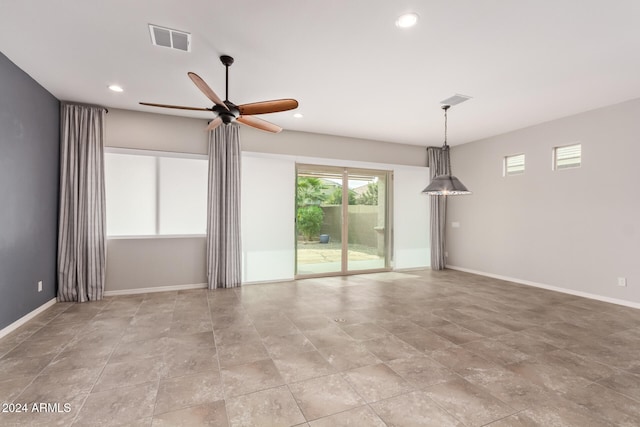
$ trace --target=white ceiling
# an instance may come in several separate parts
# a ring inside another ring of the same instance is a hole
[[[210,115],[138,106],[139,101],[206,107],[211,105],[186,76],[188,71],[199,73],[220,96],[224,97],[224,69],[217,57],[227,53],[237,60],[230,70],[230,100],[237,104],[287,97],[298,98],[303,119],[294,119],[291,112],[260,116],[287,129],[423,145],[442,144],[444,122],[438,102],[458,92],[474,98],[449,110],[449,141],[452,146],[622,101],[640,97],[640,0],[433,0],[235,0],[0,0],[0,50],[59,99],[95,103],[110,107],[206,118]],[[147,24],[151,23],[192,33],[192,53],[151,46]],[[398,15],[410,10],[421,15],[417,27],[401,30],[393,24]],[[106,88],[116,82],[126,90],[117,95]]]

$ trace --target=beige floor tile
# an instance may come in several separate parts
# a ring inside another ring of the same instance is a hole
[[[153,417],[152,427],[187,427],[200,426],[223,427],[228,426],[228,422],[225,404],[223,400],[215,402],[207,403],[157,415]]]
[[[455,373],[434,360],[426,356],[417,356],[404,359],[396,359],[386,363],[390,368],[406,380],[416,388],[421,389],[438,383],[450,381],[458,377]]]
[[[45,366],[53,359],[54,354],[37,357],[13,358],[3,357],[0,361],[0,381],[13,378],[32,375],[35,376],[40,373]]]
[[[261,340],[244,343],[234,344],[232,345],[218,346],[219,360],[220,366],[225,368],[254,362],[266,359],[270,357],[266,349]]]
[[[471,426],[480,426],[505,417],[515,412],[517,412],[479,387],[475,386],[464,380],[460,379],[426,388],[423,392],[450,414],[461,421],[465,424]]]
[[[513,332],[511,330],[495,323],[491,320],[483,319],[477,319],[473,321],[460,323],[459,325],[467,329],[477,333],[486,337],[495,337],[506,334]]]
[[[573,389],[565,394],[564,398],[569,400],[597,415],[601,418],[617,426],[636,426],[640,425],[640,403],[609,389],[597,384],[592,384],[584,388]]]
[[[195,349],[186,348],[182,350],[177,350],[166,353],[164,357],[165,369],[162,373],[167,377],[176,377],[201,372],[206,372],[217,371],[219,367],[218,362],[218,358],[213,348]]]
[[[130,386],[157,381],[166,374],[166,367],[164,357],[160,356],[126,362],[110,363],[105,366],[100,377],[93,388],[93,392],[97,392],[122,387]]]
[[[485,338],[484,336],[455,324],[450,324],[444,326],[434,327],[430,328],[430,331],[458,345],[477,340]]]
[[[383,361],[388,361],[396,359],[402,359],[414,356],[421,356],[423,352],[421,352],[397,337],[392,335],[389,335],[382,338],[374,339],[376,340],[361,341],[362,343],[370,352]]]
[[[162,337],[132,342],[121,342],[114,350],[109,360],[109,363],[114,363],[138,360],[153,357],[164,354],[167,349],[167,345],[168,341],[167,337]]]
[[[378,325],[392,334],[396,335],[403,334],[412,333],[416,334],[422,332],[424,328],[412,322],[411,320],[404,318],[398,316],[398,317],[392,320],[383,320],[375,322]],[[402,312],[407,309],[403,307],[398,311]]]
[[[436,404],[427,394],[422,391],[416,391],[410,393],[384,400],[371,404],[372,408],[388,426],[437,427],[465,427],[462,423]]]
[[[4,380],[0,380],[0,403],[6,403],[13,402],[16,397],[28,386],[29,386],[34,379],[36,375],[29,375],[25,376],[16,377]]]
[[[291,383],[300,381],[311,378],[327,375],[335,372],[335,370],[323,357],[318,351],[312,351],[310,352],[291,354],[278,358],[274,359],[275,365],[287,383]]]
[[[173,336],[185,334],[192,334],[204,332],[213,331],[213,326],[210,318],[199,318],[197,319],[183,319],[173,320],[170,325],[170,329],[169,334]]]
[[[428,330],[425,329],[417,333],[413,332],[400,334],[396,336],[419,351],[427,353],[448,347],[455,346],[452,342]]]
[[[90,394],[87,398],[73,426],[115,426],[127,422],[144,418],[149,417],[153,414],[154,406],[158,388],[158,382],[154,382],[128,387],[119,388],[117,393],[114,393],[110,390]]]
[[[210,372],[200,372],[196,374],[164,379],[160,381],[155,407],[154,413],[159,414],[205,403],[209,403],[218,401],[224,398],[222,381],[217,371]]]
[[[32,383],[15,400],[19,401],[31,403],[48,402],[64,402],[68,401],[76,395],[89,393],[100,374],[101,369],[83,369],[53,372],[49,374],[42,374],[36,377]]]
[[[381,338],[389,334],[389,332],[376,324],[372,322],[367,323],[361,323],[348,325],[341,327],[345,332],[354,339],[359,341],[364,340],[369,340],[374,339]]]
[[[227,399],[226,406],[230,426],[234,427],[239,426],[258,426],[262,427],[291,426],[304,423],[305,419],[289,390],[287,386],[282,386],[275,388],[261,391],[254,393]]]
[[[574,388],[578,388],[585,387],[591,383],[591,381],[576,375],[565,367],[557,365],[541,362],[534,359],[528,360],[507,366],[508,369],[532,383],[562,394]]]
[[[503,365],[520,362],[531,357],[531,356],[515,349],[499,341],[492,339],[484,339],[464,344],[460,346],[489,361]]]
[[[585,358],[572,352],[564,350],[556,350],[537,357],[537,360],[550,365],[564,367],[576,375],[591,381],[597,381],[612,375],[616,372],[611,368],[605,365]]]
[[[114,344],[113,347],[99,347],[95,349],[77,350],[65,350],[57,355],[53,361],[44,369],[44,373],[50,373],[55,371],[59,371],[86,368],[101,368],[105,366],[111,355],[115,346]]]
[[[269,335],[262,338],[262,343],[272,357],[277,358],[286,355],[316,350],[311,342],[302,334],[298,332],[294,334],[281,336],[279,335]]]
[[[368,406],[364,406],[313,421],[308,424],[312,427],[358,427],[362,426],[373,427],[386,427],[386,425]]]
[[[67,345],[71,338],[72,337],[47,337],[46,336],[37,338],[31,337],[16,346],[4,356],[10,358],[17,358],[32,357],[35,355],[41,356],[50,355],[54,356],[62,350]]]
[[[499,336],[494,339],[505,344],[510,347],[523,353],[534,356],[559,349],[559,348],[550,344],[545,341],[538,340],[524,333],[518,332]]]
[[[554,398],[555,394],[546,389],[542,386],[535,384],[503,367],[496,367],[464,377],[467,381],[484,389],[516,410],[523,410],[543,403],[550,399]]]
[[[283,385],[284,381],[274,363],[271,359],[260,360],[249,364],[239,365],[221,369],[221,374],[224,387],[224,393],[226,398],[250,393],[278,386]]]
[[[360,367],[376,364],[382,362],[368,350],[365,345],[360,342],[352,342],[348,344],[334,347],[329,347],[321,348],[318,350],[333,367],[337,371],[344,371],[354,369]]]
[[[417,315],[413,315],[409,317],[412,322],[424,328],[429,328],[433,327],[444,326],[450,323],[450,322],[441,317],[431,313],[421,313]]]
[[[348,410],[363,405],[364,402],[348,383],[344,380],[340,374],[331,375],[308,380],[288,385],[297,403],[307,420],[312,420]]]
[[[598,417],[594,414],[588,411],[573,405],[562,404],[557,402],[557,403],[540,406],[517,413],[487,425],[487,427],[517,427],[564,426],[571,427],[575,426],[586,427],[614,427],[614,425]]]
[[[331,347],[342,345],[346,345],[354,341],[353,338],[344,332],[339,328],[333,325],[332,327],[307,331],[303,332],[307,338],[316,348]]]
[[[277,317],[266,320],[258,321],[255,320],[252,322],[260,336],[263,338],[268,337],[278,337],[288,335],[296,334],[300,333],[299,329],[286,317]]]
[[[347,380],[364,400],[369,403],[374,402],[408,392],[415,390],[413,386],[385,364],[378,364],[355,369],[342,373]]]
[[[617,371],[616,373],[606,378],[599,381],[598,383],[612,390],[625,395],[640,402],[640,375],[622,371]]]
[[[437,351],[431,352],[430,357],[462,376],[472,375],[499,366],[498,364],[487,360],[459,346],[456,346],[443,349]]]

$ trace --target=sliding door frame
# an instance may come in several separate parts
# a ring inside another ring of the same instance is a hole
[[[392,270],[393,250],[393,171],[353,167],[333,166],[326,166],[314,164],[302,164],[296,163],[295,172],[296,176],[295,183],[295,194],[297,194],[297,182],[300,171],[306,172],[331,173],[339,174],[342,179],[342,197],[341,216],[342,220],[341,231],[341,270],[335,272],[303,274],[298,274],[298,246],[297,213],[294,213],[295,241],[295,279],[340,276],[344,276],[367,273],[387,272]],[[385,224],[384,229],[385,251],[385,266],[381,268],[358,270],[348,270],[348,253],[349,245],[348,238],[349,223],[348,206],[349,196],[348,185],[349,175],[354,173],[365,175],[385,175]],[[297,211],[297,201],[294,205]]]

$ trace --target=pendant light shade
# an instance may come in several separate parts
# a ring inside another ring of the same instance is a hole
[[[447,173],[434,177],[426,188],[421,192],[433,196],[461,195],[472,194],[459,179],[451,174],[451,168],[449,148],[447,141],[447,110],[451,107],[448,105],[443,105],[442,108],[444,110],[445,118],[445,138],[442,151],[446,159]]]
[[[450,175],[441,175],[434,178],[431,182],[422,192],[431,195],[459,195],[472,194],[457,177]]]

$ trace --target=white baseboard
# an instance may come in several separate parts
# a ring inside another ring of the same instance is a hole
[[[446,265],[446,268],[469,273],[507,281],[529,286],[550,290],[563,293],[582,297],[620,305],[638,309],[640,309],[640,303],[618,299],[580,291],[544,284],[526,280],[474,270],[451,265]]]
[[[199,283],[197,284],[191,284],[175,285],[140,288],[104,291],[104,296],[110,296],[129,295],[151,293],[160,292],[175,291],[207,288],[207,283]]]
[[[249,285],[270,284],[278,283],[291,282],[295,281],[297,279],[291,278],[282,278],[284,279],[279,279],[256,281],[252,281],[244,282],[243,281],[242,286]]]
[[[58,301],[54,298],[22,317],[4,328],[0,332],[0,338],[4,337],[18,328],[44,311],[52,306]]]

